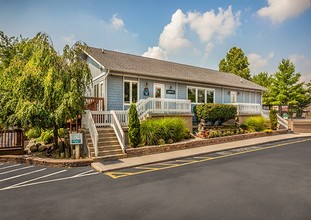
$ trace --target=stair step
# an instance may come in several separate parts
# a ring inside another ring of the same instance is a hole
[[[121,159],[126,157],[126,154],[118,154],[116,155],[109,156],[105,156],[95,157],[93,155],[93,161],[95,162],[99,161],[103,161],[116,160]]]
[[[113,146],[102,146],[98,147],[98,151],[106,151],[115,150],[119,150],[121,149],[120,145],[115,145]],[[91,148],[89,148],[90,153],[91,152],[95,152],[95,150],[92,146]]]

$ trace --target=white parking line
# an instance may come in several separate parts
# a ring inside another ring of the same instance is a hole
[[[84,176],[87,175],[91,175],[89,173],[95,170],[89,170],[84,172],[83,172],[79,174],[73,175],[76,177]],[[97,171],[96,173],[92,173],[94,174],[98,173]]]
[[[10,177],[3,179],[0,180],[0,182],[2,182],[13,179],[28,175],[34,173],[42,171],[46,169],[47,168],[41,168],[43,169],[33,171],[26,173]]]
[[[35,166],[26,166],[28,167],[23,167],[21,168],[8,171],[7,171],[0,173],[0,175],[7,174],[8,173],[15,172],[21,170],[31,168]]]
[[[26,182],[16,184],[11,186],[0,189],[0,191],[11,189],[19,188],[29,186],[36,185],[40,184],[53,182],[65,180],[71,179],[78,178],[91,175],[99,174],[99,172],[95,172],[97,173],[80,174],[72,176],[60,178],[56,179],[48,180],[37,182],[25,184],[23,183],[29,182],[31,181],[24,181]],[[42,178],[47,176],[48,175],[41,177]],[[36,179],[33,179],[33,180],[30,180],[32,181]],[[84,171],[83,173],[85,173]],[[39,178],[35,178],[37,179]]]
[[[13,167],[20,166],[22,164],[16,164],[14,165],[13,165],[5,167],[0,168],[0,170],[1,170]]]
[[[23,185],[23,184],[31,182],[37,180],[45,178],[51,176],[64,172],[68,171],[66,170],[62,170],[49,174],[35,178],[19,183],[15,184],[9,187],[13,187]]]

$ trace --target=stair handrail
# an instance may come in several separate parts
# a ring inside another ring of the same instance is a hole
[[[277,115],[278,123],[283,126],[287,129],[288,129],[288,121],[283,118],[278,114]]]
[[[124,154],[125,152],[125,145],[124,136],[125,136],[122,128],[118,119],[115,111],[113,110],[109,111],[111,112],[112,118],[111,122],[112,122],[111,126],[112,126],[114,130],[120,145],[123,152]]]
[[[88,111],[88,127],[89,131],[92,141],[95,153],[95,157],[99,156],[98,155],[98,133],[95,122],[94,122],[91,111]]]

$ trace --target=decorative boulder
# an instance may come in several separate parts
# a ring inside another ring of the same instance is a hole
[[[41,145],[38,147],[38,151],[41,152],[45,151],[49,148],[48,147],[47,145]]]
[[[34,145],[30,147],[30,151],[33,152],[37,152],[38,150],[38,149],[37,145]]]
[[[27,145],[24,149],[25,152],[29,154],[31,153],[31,147],[36,145],[36,140],[35,139],[31,139]]]

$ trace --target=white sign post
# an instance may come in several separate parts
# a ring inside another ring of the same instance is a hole
[[[83,144],[83,134],[81,133],[73,133],[71,134],[70,135],[70,143],[71,145],[75,145],[75,151],[76,159],[79,159],[80,157],[80,146],[78,146]]]

